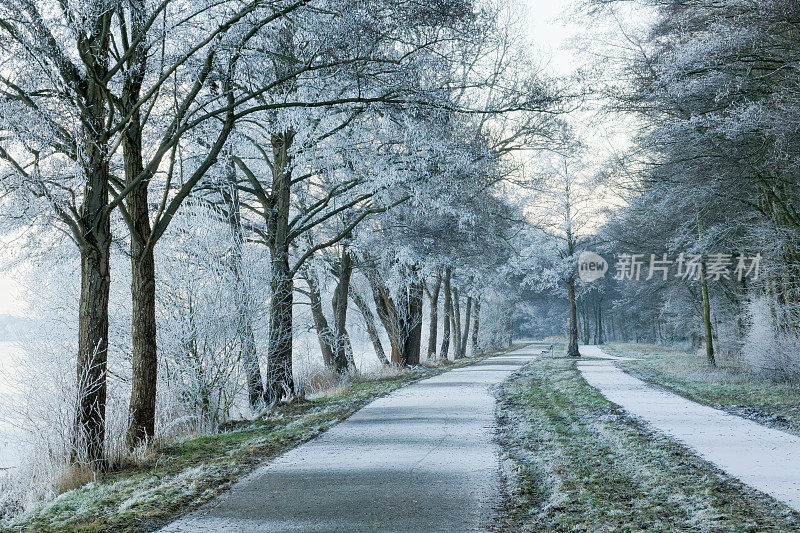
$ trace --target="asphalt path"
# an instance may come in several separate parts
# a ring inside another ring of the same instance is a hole
[[[491,389],[542,351],[540,345],[532,345],[510,353],[486,359],[477,364],[456,369],[405,387],[372,402],[319,437],[284,454],[234,485],[231,490],[206,506],[163,528],[164,533],[206,532],[371,531],[375,530],[407,532],[456,531],[460,532],[485,530],[491,524],[495,510],[500,502],[499,450],[494,440],[495,422],[495,399]]]

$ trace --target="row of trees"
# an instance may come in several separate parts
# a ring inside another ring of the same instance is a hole
[[[508,255],[508,232],[520,216],[505,196],[504,184],[519,171],[509,154],[540,140],[549,129],[560,98],[524,55],[503,5],[456,0],[430,2],[317,0],[109,0],[63,3],[29,0],[9,0],[0,4],[2,204],[5,230],[26,235],[29,259],[66,252],[55,236],[64,234],[75,245],[67,260],[79,260],[76,397],[70,460],[105,469],[108,376],[121,375],[130,392],[125,440],[131,449],[149,442],[157,432],[159,386],[167,380],[203,390],[190,401],[207,410],[212,403],[231,407],[236,383],[244,382],[249,405],[256,411],[300,394],[293,366],[297,295],[307,296],[325,364],[343,373],[354,365],[347,329],[349,301],[358,307],[379,357],[384,354],[372,307],[389,339],[391,363],[409,365],[420,361],[423,299],[427,292],[432,310],[428,355],[437,344],[438,298],[443,295],[444,330],[436,357],[464,356],[471,327],[474,347],[486,288],[500,282],[491,273]],[[129,330],[118,347],[109,332],[112,275],[130,279]],[[328,322],[322,297],[330,280],[334,286]],[[116,257],[127,257],[130,272],[122,274]]]
[[[614,257],[636,253],[645,254],[641,281],[626,279],[580,284],[573,306],[572,336],[601,342],[610,335],[620,339],[702,343],[708,363],[713,366],[721,355],[777,376],[794,376],[798,343],[798,200],[797,132],[798,92],[798,7],[795,1],[781,0],[758,2],[727,0],[721,2],[701,0],[635,3],[633,20],[630,2],[591,1],[591,17],[603,16],[617,26],[616,39],[609,39],[602,70],[594,80],[610,116],[635,128],[633,144],[607,163],[606,168],[583,174],[584,186],[619,193],[609,220],[577,248],[605,252],[614,275]],[[672,261],[667,281],[659,274],[646,281],[650,253],[661,259],[665,253]],[[696,275],[678,277],[680,254],[700,256]],[[649,21],[645,29],[621,21]],[[745,258],[744,271],[740,271],[740,258]]]

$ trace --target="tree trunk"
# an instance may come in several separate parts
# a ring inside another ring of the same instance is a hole
[[[595,344],[600,345],[604,344],[603,331],[602,308],[602,298],[598,296],[596,303],[596,313],[597,333],[595,341]]]
[[[428,359],[434,359],[436,355],[436,351],[438,328],[438,302],[442,279],[441,272],[437,272],[435,285],[429,295],[430,313],[428,353],[427,355]]]
[[[154,253],[149,215],[148,192],[148,181],[144,180],[134,187],[127,196],[127,208],[132,225],[130,249],[132,276],[131,288],[132,308],[132,372],[127,445],[131,448],[145,443],[153,437],[155,432],[155,411],[158,362],[156,332],[156,291]],[[139,127],[131,127],[123,138],[126,177],[129,182],[137,178],[143,170],[141,155],[142,146]]]
[[[273,177],[272,190],[273,208],[267,213],[268,221],[268,229],[271,258],[271,289],[270,322],[266,376],[265,401],[270,405],[274,405],[285,397],[292,398],[295,393],[292,366],[293,275],[289,266],[289,224],[291,193],[291,174],[289,150],[295,133],[288,131],[272,136],[273,161],[272,166]]]
[[[474,317],[473,322],[472,345],[472,356],[476,355],[478,352],[478,340],[480,317],[480,301],[477,297],[474,301]]]
[[[74,422],[72,460],[89,464],[95,470],[104,470],[107,465],[104,448],[107,383],[108,313],[110,278],[109,267],[111,236],[108,202],[109,196],[108,137],[106,129],[107,102],[105,88],[96,83],[107,74],[108,36],[87,42],[86,61],[90,70],[84,91],[85,105],[81,134],[84,141],[81,147],[85,178],[82,202],[77,216],[81,234],[79,244],[81,260],[81,289],[79,303],[76,409]]]
[[[131,287],[132,309],[132,372],[128,427],[126,439],[128,446],[132,448],[148,441],[155,435],[155,411],[158,362],[156,332],[156,294],[154,251],[150,219],[148,193],[149,179],[144,175],[141,114],[137,107],[147,59],[145,44],[142,42],[135,50],[128,64],[121,101],[123,111],[131,113],[130,121],[123,133],[122,140],[126,185],[137,183],[130,191],[126,198],[131,237],[130,248],[132,279]],[[145,20],[145,6],[141,0],[132,0],[131,5],[131,36],[135,39],[143,36]]]
[[[403,326],[400,322],[396,306],[389,292],[389,290],[377,276],[375,272],[369,272],[367,276],[370,283],[378,316],[382,323],[389,339],[391,348],[391,360],[392,364],[404,366],[406,363],[406,345],[404,341],[402,332]]]
[[[422,308],[422,301],[423,289],[419,280],[414,279],[410,282],[406,291],[402,294],[398,304],[394,301],[387,287],[373,271],[367,275],[371,285],[378,315],[388,335],[392,349],[391,363],[402,366],[419,364],[421,348]]]
[[[702,315],[704,327],[707,361],[712,367],[716,366],[714,351],[710,310],[710,300],[708,288],[706,268],[705,260],[700,265],[700,277],[702,301]]]
[[[468,296],[466,301],[466,305],[464,325],[463,333],[461,337],[461,344],[460,351],[461,357],[465,357],[467,349],[470,323],[472,308],[472,297]]]
[[[352,275],[352,258],[347,250],[343,248],[339,262],[338,283],[334,293],[332,302],[334,319],[334,366],[338,372],[343,373],[347,371],[349,367],[354,366],[351,346],[346,329],[346,319],[351,273]]]
[[[513,344],[514,328],[514,304],[509,301],[508,307],[508,311],[506,320],[507,336],[507,346],[511,346]]]
[[[460,299],[457,288],[452,288],[452,295],[453,310],[452,319],[452,329],[454,337],[454,345],[453,347],[454,359],[459,359],[462,357],[461,348],[461,322],[460,303]]]
[[[77,371],[77,406],[73,439],[73,462],[87,462],[95,470],[103,470],[106,465],[104,450],[106,397],[106,376],[108,341],[108,309],[110,278],[109,267],[109,253],[110,237],[107,216],[96,236],[94,245],[81,247],[81,292],[79,306],[79,329]]]
[[[415,280],[410,285],[407,300],[407,308],[404,331],[406,331],[405,340],[405,350],[406,364],[410,366],[420,365],[422,324],[423,302],[423,290],[420,280]]]
[[[311,273],[307,273],[305,278],[309,288],[309,295],[313,320],[324,363],[326,367],[332,367],[334,362],[333,339],[333,335],[323,311],[321,296],[317,280]]]
[[[590,340],[590,324],[588,306],[587,298],[581,298],[580,304],[576,303],[579,313],[579,329],[582,333],[582,337],[584,344],[589,344]]]
[[[444,307],[443,332],[442,341],[439,354],[439,360],[447,359],[450,345],[450,333],[452,309],[451,278],[451,268],[447,267],[445,271],[444,282],[443,286],[444,290],[444,296],[443,309]]]
[[[145,443],[154,437],[155,430],[155,419],[157,372],[158,368],[156,336],[155,301],[155,266],[152,246],[140,247],[132,243],[137,239],[132,239],[131,253],[132,273],[132,384],[129,408],[129,423],[127,437],[127,445],[131,448]]]
[[[265,391],[265,400],[268,405],[274,405],[285,397],[290,398],[295,395],[295,388],[292,371],[292,346],[293,290],[293,281],[290,275],[288,263],[284,256],[272,260],[272,273],[271,286],[272,296],[270,308],[270,323],[267,366],[266,370],[267,380]]]
[[[380,362],[384,365],[390,364],[387,359],[377,330],[372,312],[364,299],[351,285],[350,292],[351,297],[361,313],[376,354]]]
[[[577,314],[575,292],[575,284],[573,279],[569,279],[567,282],[569,306],[570,317],[569,328],[569,343],[567,353],[568,356],[573,357],[580,357],[578,345]]]

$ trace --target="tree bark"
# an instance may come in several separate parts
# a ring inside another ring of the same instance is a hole
[[[702,316],[704,328],[707,361],[712,367],[716,366],[713,342],[710,308],[710,300],[707,279],[707,274],[705,260],[700,265],[700,277],[702,301]]]
[[[420,365],[422,324],[423,304],[423,289],[420,280],[415,280],[410,285],[407,297],[407,307],[404,330],[406,331],[405,340],[405,350],[406,364],[410,366]]]
[[[157,373],[158,367],[156,335],[155,300],[155,266],[152,246],[136,244],[133,238],[131,247],[132,279],[132,384],[129,408],[129,423],[127,435],[127,445],[131,448],[148,442],[155,435],[155,418]]]
[[[435,285],[429,295],[430,310],[430,314],[428,351],[427,355],[428,359],[434,359],[436,355],[436,351],[438,328],[438,302],[440,290],[442,282],[442,277],[441,272],[437,272]]]
[[[131,393],[126,441],[130,448],[145,443],[154,436],[157,375],[158,365],[156,331],[156,293],[154,251],[155,242],[151,240],[151,229],[148,194],[149,179],[141,179],[144,172],[141,114],[136,106],[139,100],[147,58],[145,46],[144,41],[135,48],[128,64],[121,99],[122,112],[131,112],[129,124],[123,133],[122,140],[126,185],[136,183],[125,198],[127,208],[130,233],[132,319],[131,329],[132,341],[132,362]],[[131,0],[131,38],[136,39],[141,37],[144,31],[145,6],[141,0]]]
[[[104,448],[107,383],[106,377],[108,344],[108,313],[110,278],[109,266],[111,238],[110,221],[108,206],[109,197],[108,136],[106,128],[107,101],[105,88],[97,84],[106,76],[109,44],[106,30],[109,14],[98,18],[96,32],[86,38],[84,62],[89,72],[83,92],[85,107],[82,118],[83,162],[85,181],[82,200],[77,219],[81,232],[79,243],[81,262],[81,288],[79,304],[76,413],[74,419],[72,461],[88,463],[94,470],[104,470],[107,465]]]
[[[81,292],[79,306],[79,327],[77,373],[77,405],[73,438],[73,462],[87,462],[93,469],[102,470],[106,467],[104,448],[105,430],[106,395],[107,391],[106,379],[108,340],[108,310],[110,279],[109,264],[110,227],[106,216],[96,231],[84,237],[89,241],[81,249]]]
[[[467,349],[470,323],[472,308],[472,297],[468,296],[466,301],[466,305],[464,325],[463,333],[461,336],[461,340],[460,353],[461,357],[465,357]]]
[[[460,301],[458,290],[453,287],[452,292],[453,313],[452,316],[452,329],[454,337],[454,344],[453,349],[454,355],[454,359],[459,359],[463,356],[461,352],[461,324]]]
[[[439,360],[447,359],[450,343],[450,333],[452,309],[451,278],[451,267],[446,267],[443,286],[444,292],[444,300],[443,304],[444,314],[444,320],[442,341],[439,354]]]
[[[514,327],[514,303],[509,302],[508,306],[508,310],[506,319],[507,337],[506,341],[506,345],[510,347],[513,343]]]
[[[422,302],[423,290],[421,282],[416,279],[412,279],[396,304],[385,284],[378,277],[375,272],[369,272],[367,276],[371,285],[378,315],[388,335],[392,349],[391,362],[401,366],[416,365],[420,363],[422,320]]]
[[[597,303],[597,323],[598,333],[596,341],[596,344],[600,345],[604,344],[604,335],[602,313],[602,299],[598,294]]]
[[[474,357],[478,352],[478,346],[480,318],[480,301],[477,297],[474,302],[474,317],[473,322],[472,345],[472,354]]]
[[[333,333],[323,312],[321,296],[317,279],[308,272],[305,277],[309,290],[309,295],[313,320],[324,363],[326,367],[332,367],[334,362],[333,339]]]
[[[266,373],[265,402],[269,405],[273,405],[279,402],[284,398],[292,398],[295,393],[295,387],[292,370],[292,348],[293,290],[293,283],[285,253],[272,260],[270,323],[267,366]]]
[[[387,359],[377,330],[372,312],[364,299],[351,285],[350,292],[351,297],[361,313],[376,354],[380,362],[385,365],[390,364]]]
[[[577,314],[575,292],[575,284],[574,280],[570,278],[567,282],[570,318],[569,327],[569,343],[567,353],[568,356],[573,357],[580,357],[578,345]]]
[[[296,391],[292,369],[292,358],[293,278],[289,263],[289,224],[291,193],[291,164],[289,152],[294,136],[292,130],[273,135],[271,141],[273,153],[272,169],[273,173],[272,193],[273,205],[271,211],[267,213],[269,242],[271,257],[271,286],[270,324],[266,375],[265,400],[268,405],[274,405],[285,397],[292,398]]]
[[[382,323],[389,339],[391,348],[391,363],[403,366],[406,364],[405,342],[402,337],[402,325],[400,322],[395,303],[392,299],[388,289],[373,271],[368,274],[368,275],[378,316]]]
[[[343,373],[353,366],[352,350],[346,328],[346,320],[350,281],[352,270],[352,258],[347,250],[343,247],[338,267],[338,283],[333,295],[332,303],[334,318],[334,366],[338,372]]]

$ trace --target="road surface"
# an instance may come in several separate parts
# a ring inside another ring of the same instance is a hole
[[[370,531],[375,530],[412,532],[484,530],[492,519],[493,511],[500,502],[499,451],[493,440],[495,425],[495,399],[490,390],[538,354],[541,349],[531,346],[505,355],[490,358],[478,364],[453,370],[398,390],[371,403],[318,438],[288,452],[241,481],[219,499],[163,529],[163,533],[207,532]]]
[[[620,370],[613,362],[613,357],[606,356],[601,360],[581,360],[577,365],[586,381],[601,392],[604,396],[630,413],[644,420],[654,428],[683,443],[705,459],[739,480],[785,503],[796,510],[800,510],[800,437],[764,426],[752,421],[691,401],[671,392],[656,388]],[[593,357],[598,348],[590,346],[581,346],[581,354]]]

